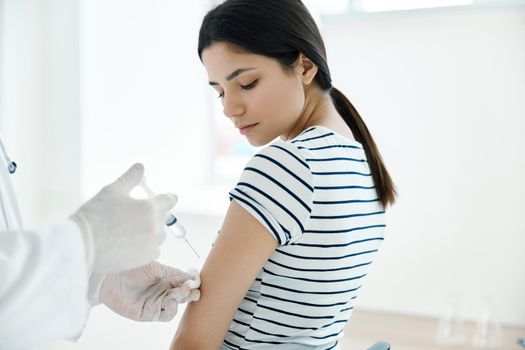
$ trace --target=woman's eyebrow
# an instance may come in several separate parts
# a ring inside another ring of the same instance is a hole
[[[227,74],[226,80],[229,81],[230,81],[241,74],[248,71],[256,69],[257,68],[241,68],[243,69],[238,69],[228,75]],[[218,83],[213,81],[209,81],[209,85],[215,86],[213,85],[219,85]]]

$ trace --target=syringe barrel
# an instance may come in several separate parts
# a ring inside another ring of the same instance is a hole
[[[182,239],[186,237],[186,233],[187,233],[185,229],[182,225],[177,219],[173,213],[168,213],[168,216],[166,220],[166,225],[171,232],[178,238]],[[149,199],[150,198],[155,198],[156,194],[146,183],[146,178],[144,177],[139,185],[142,187]]]
[[[178,220],[171,214],[170,213],[171,218],[169,217],[168,217],[166,225],[168,226],[177,238],[181,238],[181,239],[186,237],[186,230],[179,220]]]

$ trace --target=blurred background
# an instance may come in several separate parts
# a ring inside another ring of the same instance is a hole
[[[525,79],[525,1],[483,0],[305,0],[321,27],[335,86],[344,92],[360,111],[376,141],[399,191],[398,202],[388,211],[386,239],[358,299],[359,310],[438,318],[451,306],[462,319],[476,321],[489,298],[493,302],[492,315],[503,326],[525,327]],[[0,0],[0,134],[11,158],[20,165],[13,179],[26,228],[40,227],[63,219],[104,185],[138,161],[145,163],[149,185],[158,192],[170,191],[180,195],[176,210],[189,232],[189,239],[204,258],[220,227],[228,202],[228,192],[235,184],[246,161],[257,151],[236,134],[207,83],[207,75],[197,56],[197,37],[202,16],[218,1],[146,0]],[[181,315],[167,324],[137,324],[99,307],[93,310],[85,332],[77,344],[57,342],[46,349],[167,348]],[[182,241],[169,238],[164,245],[160,261],[184,268],[203,264]]]

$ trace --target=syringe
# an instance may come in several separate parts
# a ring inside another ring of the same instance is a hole
[[[175,215],[170,211],[166,221],[167,230],[173,234],[176,238],[184,240],[197,256],[200,259],[199,255],[190,243],[187,237],[187,232],[183,225],[179,222]],[[144,177],[139,184],[143,189],[148,197],[152,198],[156,197],[156,193],[146,184],[146,177]]]

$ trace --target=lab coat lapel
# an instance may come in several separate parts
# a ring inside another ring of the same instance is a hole
[[[22,226],[19,208],[11,181],[10,176],[12,176],[7,169],[7,165],[4,159],[0,159],[0,230],[14,230],[21,229]]]

